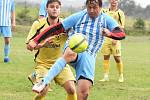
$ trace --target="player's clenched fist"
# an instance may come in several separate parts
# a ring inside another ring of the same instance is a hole
[[[39,43],[37,43],[33,40],[35,39],[30,40],[28,44],[27,45],[27,49],[31,51],[36,50],[43,47],[48,47],[52,42],[53,44],[53,38],[54,40],[55,36],[50,36],[52,37],[49,37]]]
[[[31,39],[27,45],[27,49],[31,51],[35,50],[34,49],[37,45],[37,43],[32,40]]]

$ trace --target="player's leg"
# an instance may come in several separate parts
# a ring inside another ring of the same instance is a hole
[[[110,65],[109,58],[110,60],[110,55],[104,55],[103,65],[104,71],[104,75],[103,79],[99,80],[102,82],[109,81],[109,69]]]
[[[41,82],[42,78],[47,74],[48,70],[48,69],[41,65],[37,65],[35,68],[36,78],[35,83]],[[44,91],[45,92],[43,92],[40,94],[36,94],[34,98],[34,100],[44,100],[45,97],[48,91],[49,85],[47,85],[47,86]]]
[[[114,57],[118,71],[119,75],[119,79],[118,80],[119,82],[123,82],[124,81],[123,74],[123,65],[121,57],[121,42],[119,41],[117,41],[116,46],[115,44],[112,48],[112,53]]]
[[[7,26],[9,27],[2,27],[2,33],[4,37],[4,44],[5,42],[4,47],[4,62],[6,62],[6,63],[10,61],[9,57],[10,49],[10,38],[12,37],[11,28],[12,27]]]
[[[74,81],[70,81],[72,80],[65,82],[64,87],[66,91],[67,95],[67,100],[77,100],[76,88],[75,85]]]
[[[123,64],[121,58],[121,56],[114,56],[115,62],[116,60],[116,65],[118,70],[119,76],[118,82],[124,82],[123,71]]]
[[[66,67],[60,72],[62,73],[60,73],[54,78],[55,82],[62,86],[63,86],[66,91],[67,95],[67,100],[77,100],[76,90],[75,83],[75,78],[69,66],[70,65],[66,65]]]
[[[47,76],[45,78],[44,76],[44,80],[43,78],[45,84],[49,83],[49,81],[50,81],[63,70],[67,63],[68,63],[75,60],[77,56],[77,54],[73,52],[70,48],[66,48],[66,49],[62,57],[61,57],[56,61],[52,67],[48,72]]]
[[[55,77],[63,70],[67,63],[75,60],[77,56],[77,54],[73,52],[70,48],[66,48],[66,49],[62,57],[61,57],[57,60],[56,61],[46,75],[43,79],[42,84],[41,85],[37,84],[34,85],[32,89],[33,91],[37,92],[41,92],[46,85],[49,84],[50,81],[54,79],[54,77]]]
[[[104,81],[109,81],[109,72],[110,62],[109,62],[111,51],[110,44],[107,43],[108,39],[107,39],[105,43],[103,45],[101,51],[103,55],[103,65],[104,71],[104,75],[103,79],[102,79],[98,81],[106,82]]]
[[[90,54],[86,51],[85,52],[78,54],[78,58],[74,64],[75,69],[76,73],[76,79],[78,80],[77,84],[78,86],[77,90],[77,94],[78,100],[87,100],[88,97],[90,92],[90,89],[92,85],[94,79],[95,65],[95,58],[96,60],[95,56]]]
[[[78,99],[76,100],[87,100],[90,93],[90,89],[92,86],[92,82],[86,79],[85,80],[83,76],[82,78],[78,80],[78,87],[77,91],[78,89],[77,94]]]

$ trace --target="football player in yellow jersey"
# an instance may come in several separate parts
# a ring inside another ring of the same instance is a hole
[[[49,43],[43,47],[39,49],[37,49],[37,51],[35,55],[35,68],[36,78],[35,82],[39,82],[47,73],[56,60],[58,58],[62,55],[62,51],[64,46],[65,40],[66,42],[67,37],[63,32],[62,34],[53,36],[53,40]],[[47,5],[46,3],[46,8],[48,15],[48,17],[40,19],[34,22],[27,37],[27,50],[28,48],[28,42],[33,38],[39,33],[41,32],[51,25],[55,24],[61,21],[62,20],[58,17],[60,13],[61,2],[58,0],[48,0]],[[75,79],[73,74],[69,66],[67,65],[66,64],[67,68],[66,66],[61,73],[54,78],[54,81],[60,85],[66,90],[67,94],[67,100],[77,100],[75,84]],[[34,100],[44,100],[46,93],[42,93],[44,94],[37,94],[34,98]]]
[[[121,57],[121,42],[118,40],[114,40],[110,38],[108,38],[106,37],[101,51],[104,56],[103,66],[104,68],[104,78],[101,80],[99,80],[103,82],[105,81],[109,81],[109,63],[110,55],[112,54],[114,57],[116,64],[119,74],[119,77],[118,82],[124,82],[123,71],[123,65]],[[124,28],[125,22],[125,16],[123,11],[118,8],[118,6],[119,0],[109,0],[110,4],[110,5],[109,9],[105,9],[102,11],[108,14],[114,18],[119,24],[121,28]]]

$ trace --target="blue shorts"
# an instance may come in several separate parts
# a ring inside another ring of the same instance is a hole
[[[4,37],[12,37],[11,26],[0,26],[0,35],[2,35]]]
[[[84,78],[89,80],[92,81],[93,84],[94,79],[95,69],[95,65],[96,57],[95,56],[90,54],[86,51],[82,53],[79,53],[76,61],[71,63],[71,65],[75,68],[76,74],[76,80],[78,80],[81,78],[79,77],[84,77]]]

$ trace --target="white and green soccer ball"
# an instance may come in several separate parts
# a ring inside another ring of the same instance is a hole
[[[88,43],[85,36],[83,34],[79,33],[76,33],[72,35],[69,40],[69,46],[74,52],[79,53],[83,52],[87,49],[88,45]]]

